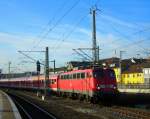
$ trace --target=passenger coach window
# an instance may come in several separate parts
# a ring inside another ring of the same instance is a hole
[[[73,79],[76,79],[76,74],[73,74]]]
[[[51,84],[51,79],[49,79],[49,83]]]
[[[64,75],[64,79],[67,79],[67,75]]]
[[[72,74],[70,74],[69,77],[69,79],[72,79]]]
[[[67,75],[67,79],[69,79],[69,75]]]
[[[85,77],[85,73],[81,73],[81,78],[84,79]]]
[[[77,73],[77,79],[80,79],[80,73]]]

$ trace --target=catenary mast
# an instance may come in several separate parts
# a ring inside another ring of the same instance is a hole
[[[98,62],[99,58],[99,47],[97,46],[96,39],[96,8],[92,8],[94,9],[91,9],[92,19],[93,23],[92,26],[92,49],[93,63],[94,65]]]

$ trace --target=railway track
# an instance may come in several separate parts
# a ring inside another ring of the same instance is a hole
[[[25,99],[24,98],[11,93],[8,93],[8,94],[12,99],[18,108],[19,111],[22,117],[22,119],[57,119],[55,116],[46,111],[35,104],[34,104],[31,102]]]
[[[60,112],[64,114],[65,110],[64,108],[66,107],[70,109],[70,110],[72,109],[76,111],[76,112],[80,112],[85,114],[86,115],[91,115],[95,116],[95,114],[97,118],[101,117],[107,119],[150,119],[150,112],[148,110],[136,109],[138,108],[125,107],[118,105],[107,105],[91,104],[84,102],[83,105],[79,103],[77,102],[79,101],[67,100],[69,99],[65,100],[61,99],[59,102],[58,98],[53,98],[52,97],[48,100],[52,101],[46,105],[51,104],[51,109],[53,104],[56,107],[63,107],[63,112],[59,111]],[[20,92],[22,93],[20,94],[14,91],[13,94],[16,94],[27,99],[28,96],[30,100],[38,99],[35,94],[31,93]],[[72,114],[69,119],[74,115],[80,119],[80,117],[73,113],[70,114]],[[58,110],[55,112],[52,111],[52,112],[58,116],[60,114],[56,114],[58,111]],[[66,112],[67,113],[69,113],[68,109]],[[63,117],[61,116],[60,116],[58,117]],[[79,105],[81,106],[76,106]],[[38,117],[40,118],[39,115]],[[53,100],[54,99],[54,103]],[[58,106],[57,104],[58,102]],[[47,107],[46,109],[48,109]],[[65,118],[66,119],[66,115]],[[90,119],[92,119],[91,117]],[[99,116],[100,115],[102,116]]]
[[[107,112],[112,115],[112,116],[117,118],[118,119],[150,119],[150,112],[140,110],[136,109],[129,108],[125,107],[121,107],[117,106],[116,107],[112,107],[107,109]]]

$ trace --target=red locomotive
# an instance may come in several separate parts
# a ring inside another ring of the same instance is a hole
[[[71,71],[49,76],[49,80],[46,81],[46,86],[49,92],[52,93],[52,92],[56,94],[61,95],[77,97],[83,98],[90,99],[93,101],[95,101],[100,98],[102,97],[109,96],[107,95],[112,96],[116,95],[117,91],[117,86],[115,74],[113,70],[111,69],[93,68],[94,69],[90,68],[91,69],[75,70]],[[44,89],[44,76],[40,76],[40,77],[35,76],[33,77],[28,77],[12,79],[4,79],[0,80],[0,86],[6,87],[19,88],[29,89],[42,90]]]
[[[100,97],[107,96],[105,95],[110,95],[112,96],[116,94],[117,90],[116,80],[115,75],[113,70],[109,69],[104,69],[96,68],[98,69],[94,69],[76,70],[60,74],[59,75],[54,77],[50,77],[51,84],[50,82],[49,87],[49,89],[53,91],[54,92],[61,93],[59,94],[65,95],[82,96],[89,99],[94,99],[94,100]]]

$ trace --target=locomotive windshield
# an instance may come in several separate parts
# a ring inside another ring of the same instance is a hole
[[[114,71],[113,70],[109,70],[109,77],[113,79],[116,78],[115,75]]]
[[[104,74],[103,70],[94,70],[93,73],[93,77],[96,78],[101,78],[105,75]]]
[[[94,70],[93,73],[93,77],[98,79],[102,78],[106,75],[112,79],[115,79],[115,74],[113,70],[109,69],[104,72],[104,70],[102,69],[98,69],[100,70]],[[106,72],[106,73],[105,74],[105,72]]]

